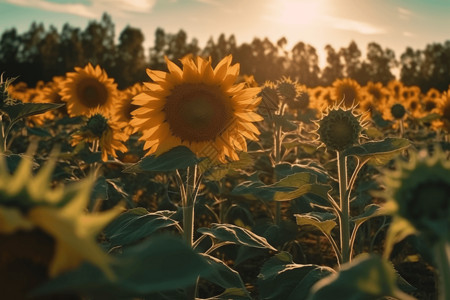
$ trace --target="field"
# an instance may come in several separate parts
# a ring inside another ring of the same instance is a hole
[[[0,142],[0,268],[1,296],[6,299],[123,299],[449,299],[450,182],[449,141],[450,119],[450,91],[426,90],[393,79],[386,84],[371,81],[362,86],[351,78],[336,79],[330,86],[308,87],[286,76],[258,84],[250,74],[240,74],[239,65],[229,54],[215,64],[206,58],[187,55],[177,64],[166,58],[167,71],[147,69],[148,80],[121,89],[100,65],[87,64],[47,82],[40,81],[32,88],[19,80],[2,76],[0,86],[1,137]]]

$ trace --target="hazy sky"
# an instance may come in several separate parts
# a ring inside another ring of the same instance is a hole
[[[0,0],[0,33],[9,28],[16,27],[20,33],[25,32],[33,21],[43,22],[47,29],[52,24],[60,31],[64,23],[68,22],[72,25],[84,29],[90,20],[100,20],[103,11],[109,13],[116,27],[116,38],[127,25],[140,28],[145,36],[145,48],[151,47],[153,43],[155,28],[160,27],[168,33],[175,33],[182,29],[188,34],[188,39],[197,38],[202,48],[211,36],[215,41],[222,32],[227,36],[235,34],[238,45],[250,41],[255,37],[267,37],[274,43],[284,35],[288,41],[287,51],[298,41],[309,43],[322,55],[325,45],[330,44],[336,49],[347,45],[354,39],[364,54],[368,42],[376,42],[384,48],[393,49],[398,59],[408,45],[416,49],[424,49],[426,45],[434,42],[442,43],[450,39],[450,0],[276,0]],[[324,64],[324,57],[321,57],[320,64]]]

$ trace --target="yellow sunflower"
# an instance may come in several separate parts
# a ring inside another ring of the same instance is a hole
[[[235,84],[239,71],[239,64],[230,65],[233,57],[229,55],[220,61],[213,70],[211,60],[198,57],[187,56],[180,60],[183,65],[182,69],[166,58],[169,73],[148,69],[147,73],[154,82],[144,84],[147,90],[135,97],[133,103],[141,107],[132,112],[133,118],[130,124],[143,133],[140,139],[145,141],[144,150],[148,150],[147,155],[153,154],[158,155],[176,146],[186,146],[198,156],[207,157],[214,161],[218,160],[222,162],[226,161],[226,156],[234,160],[239,160],[236,150],[246,151],[247,147],[245,138],[256,140],[260,132],[253,123],[264,119],[254,112],[261,100],[258,96],[260,88],[245,88],[246,83]]]
[[[360,99],[360,91],[361,87],[355,80],[348,78],[338,79],[333,82],[332,87],[334,88],[333,93],[333,97],[336,102],[339,103],[342,101],[344,102],[344,106],[348,108],[353,106],[359,103]]]
[[[72,135],[71,145],[74,146],[81,142],[88,143],[92,143],[96,145],[100,148],[102,155],[102,160],[107,162],[108,154],[117,157],[116,151],[120,151],[124,153],[127,151],[127,147],[123,143],[127,141],[129,136],[124,132],[122,131],[116,118],[112,119],[114,117],[106,116],[98,110],[92,110],[89,115],[85,126],[84,126],[78,131]]]
[[[135,129],[129,124],[132,118],[131,112],[139,107],[131,103],[134,97],[139,94],[143,91],[143,84],[138,83],[130,87],[119,93],[117,104],[114,110],[114,115],[116,116],[118,125],[121,127],[125,134],[131,135]]]
[[[90,110],[97,108],[106,114],[110,113],[110,110],[114,107],[117,95],[117,86],[112,78],[108,78],[107,73],[97,65],[95,69],[90,63],[83,68],[79,67],[75,67],[75,72],[68,72],[66,75],[66,79],[62,84],[61,91],[62,101],[67,102],[67,111],[70,116],[89,115]]]
[[[441,116],[440,120],[436,120],[432,122],[433,128],[442,128],[448,133],[450,133],[450,87],[447,92],[443,92],[441,97],[437,102],[437,107],[436,112]]]
[[[392,80],[388,82],[387,87],[390,93],[390,98],[392,98],[397,101],[399,101],[402,99],[404,86],[402,82],[398,80]]]
[[[92,188],[95,180],[92,176],[71,185],[55,185],[52,181],[52,175],[55,165],[55,159],[51,158],[34,176],[32,157],[30,153],[22,158],[15,172],[11,176],[4,156],[0,156],[0,275],[2,285],[2,299],[26,299],[29,292],[50,278],[76,268],[83,262],[87,261],[103,270],[108,277],[115,278],[110,265],[113,259],[97,243],[97,236],[103,228],[124,209],[119,205],[109,211],[93,214],[87,214],[85,210],[90,198]]]

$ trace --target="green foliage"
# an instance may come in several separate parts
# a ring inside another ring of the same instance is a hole
[[[311,264],[303,265],[293,263],[291,255],[286,252],[281,252],[270,259],[264,264],[258,277],[258,285],[261,297],[261,299],[284,299],[288,300],[301,299],[306,299],[311,288],[315,283],[321,279],[334,273],[334,270],[330,268]],[[329,299],[334,299],[333,297]]]

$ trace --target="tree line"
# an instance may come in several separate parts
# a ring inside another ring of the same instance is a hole
[[[216,39],[211,37],[202,49],[196,38],[188,39],[186,31],[180,30],[176,33],[167,33],[161,28],[156,29],[154,42],[146,57],[143,45],[144,35],[140,29],[128,26],[122,30],[116,45],[115,38],[115,26],[110,16],[105,13],[99,21],[95,20],[91,21],[84,30],[65,24],[60,32],[53,26],[48,29],[41,23],[32,22],[29,30],[20,35],[15,28],[3,30],[0,41],[0,72],[4,72],[7,77],[18,77],[30,86],[34,86],[38,80],[49,81],[55,76],[63,75],[78,66],[84,66],[89,62],[100,65],[118,84],[119,88],[125,88],[137,82],[148,80],[145,72],[146,68],[166,70],[164,55],[174,61],[190,53],[196,55],[211,56],[214,65],[227,54],[233,54],[233,61],[241,63],[241,74],[253,74],[257,83],[262,83],[266,80],[276,80],[286,76],[310,87],[321,85],[326,86],[331,84],[337,79],[349,77],[354,79],[364,86],[368,81],[386,83],[395,78],[393,68],[400,68],[399,79],[406,85],[417,85],[424,91],[433,88],[443,91],[449,89],[450,79],[450,39],[443,43],[428,44],[422,51],[407,47],[398,60],[393,50],[385,48],[374,42],[367,44],[366,58],[362,54],[357,44],[353,41],[346,47],[335,49],[330,45],[325,46],[326,64],[321,70],[317,51],[313,46],[303,42],[296,43],[290,50],[286,49],[287,39],[283,37],[274,43],[267,38],[254,38],[252,42],[238,45],[234,35],[226,37],[223,33]]]

